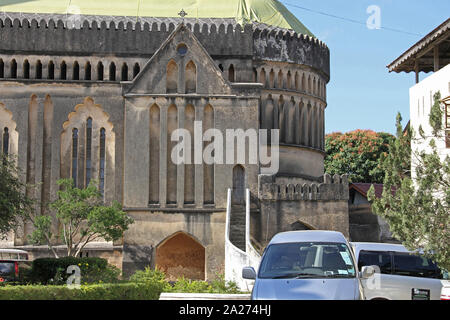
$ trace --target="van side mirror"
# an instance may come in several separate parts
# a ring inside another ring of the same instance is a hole
[[[251,280],[255,280],[256,278],[256,273],[253,267],[244,267],[242,270],[242,278],[244,279]]]
[[[360,273],[360,277],[363,279],[367,279],[371,277],[375,274],[376,268],[375,270],[375,266],[363,266]]]

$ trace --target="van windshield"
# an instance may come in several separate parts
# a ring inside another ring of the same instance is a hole
[[[347,245],[340,243],[308,242],[303,242],[299,243],[286,243],[270,245],[264,255],[259,271],[258,277],[263,279],[302,278],[354,278],[356,275],[354,263]]]

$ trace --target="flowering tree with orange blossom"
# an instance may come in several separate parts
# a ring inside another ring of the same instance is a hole
[[[389,143],[395,138],[391,134],[382,132],[377,132],[370,130],[361,130],[357,130],[345,133],[337,132],[326,135],[325,141],[326,145],[325,171],[331,175],[338,174],[349,174],[349,182],[379,183],[383,183],[384,172],[380,165],[380,160],[387,155],[389,148]]]

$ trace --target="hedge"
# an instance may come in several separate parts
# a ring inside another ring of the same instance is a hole
[[[88,285],[81,285],[79,289],[71,289],[67,286],[47,286],[39,285],[17,286],[8,286],[0,287],[0,300],[155,300],[159,299],[160,294],[163,290],[163,284],[156,282],[148,282],[144,283],[130,283],[110,284]]]
[[[47,284],[54,279],[59,270],[59,274],[62,278],[63,283],[70,275],[66,273],[67,268],[72,265],[80,266],[84,274],[90,273],[94,271],[100,273],[108,268],[108,263],[106,259],[95,257],[85,257],[81,258],[77,257],[65,257],[61,258],[39,258],[34,260],[32,264],[32,268],[30,276],[33,283]]]

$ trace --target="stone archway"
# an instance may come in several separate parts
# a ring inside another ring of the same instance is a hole
[[[189,235],[183,232],[177,232],[160,243],[156,249],[156,264],[157,268],[163,270],[166,274],[168,280],[173,281],[182,276],[186,278],[198,280],[205,280],[205,248],[195,239]]]
[[[290,225],[290,231],[300,231],[311,230],[315,230],[315,228],[308,224],[301,221],[297,221],[291,224]]]

